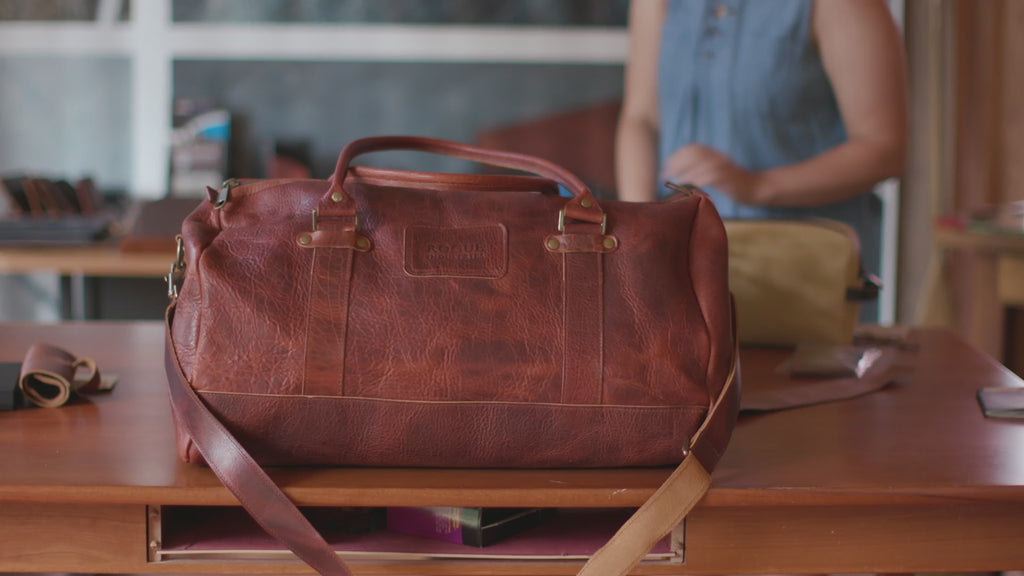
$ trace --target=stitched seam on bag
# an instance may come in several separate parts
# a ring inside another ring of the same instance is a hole
[[[567,285],[568,281],[568,268],[567,255],[563,253],[561,259],[561,314],[562,318],[561,327],[562,358],[561,367],[561,380],[559,393],[559,397],[564,403],[566,392],[566,382],[568,375],[567,369],[568,363],[568,347],[567,342],[568,330],[567,326],[568,322],[568,307],[567,303],[568,293]]]
[[[703,405],[671,405],[667,406],[627,405],[577,404],[504,401],[413,400],[360,397],[316,395],[273,394],[242,392],[196,390],[198,394],[207,395],[262,397],[280,399],[328,399],[332,400],[408,404],[459,405],[500,405],[523,406],[540,406],[566,408],[635,409],[656,410],[681,410],[699,412],[705,412],[709,409]]]
[[[254,197],[258,194],[266,192],[274,191],[283,186],[292,185],[297,183],[308,184],[323,184],[327,182],[326,180],[299,178],[289,178],[285,179],[276,179],[247,182],[233,189],[232,193],[248,198]],[[233,229],[237,227],[226,228],[223,219],[225,218],[226,210],[230,205],[230,201],[225,207],[218,211],[218,218],[221,219],[220,226],[221,231],[228,229]]]
[[[318,184],[325,183],[325,180],[315,179],[293,178],[277,179],[263,181],[246,183],[234,189],[234,193],[243,193],[247,197],[251,197],[261,193],[272,191],[280,187],[300,183],[314,183]],[[245,187],[252,187],[246,191]]]
[[[335,352],[340,355],[341,365],[338,371],[338,377],[337,392],[339,396],[344,395],[345,371],[347,364],[348,337],[350,325],[352,284],[354,276],[355,254],[353,251],[349,250],[344,252],[344,257],[347,258],[344,282],[342,284],[345,288],[343,307],[344,315],[342,327],[343,328],[341,349]]]
[[[193,265],[196,289],[198,293],[195,332],[193,336],[196,347],[200,346],[203,329],[204,307],[202,303],[206,301],[203,295],[205,283],[201,272],[202,268],[200,264],[203,260],[209,246],[216,239],[216,235],[197,255],[197,261]],[[192,436],[186,431],[185,457],[187,462],[194,462],[200,460],[202,456]],[[221,215],[217,215],[218,236],[223,230]],[[184,372],[180,366],[180,360],[177,360],[177,351],[175,353],[179,373],[184,377]],[[196,378],[196,369],[193,365],[192,380]],[[191,382],[187,382],[189,386],[193,386]]]
[[[695,288],[694,292],[705,330],[705,334],[708,345],[708,351],[705,363],[704,384],[707,395],[709,411],[714,402],[708,384],[709,372],[711,364],[711,358],[713,347],[713,343],[707,318],[704,309],[704,304]],[[706,200],[704,197],[700,197],[691,224],[691,229],[688,248],[689,254],[689,274],[692,286],[695,286],[693,270],[694,259],[693,246],[693,241],[696,230],[696,223]]]
[[[205,261],[205,257],[210,247],[223,230],[222,224],[219,220],[215,223],[218,227],[218,233],[198,251],[197,260],[193,265],[194,275],[194,283],[198,294],[196,310],[196,324],[193,336],[195,345],[195,352],[198,356],[198,350],[203,341],[205,300],[204,293],[205,281],[202,273],[203,267],[201,263]],[[195,362],[192,367],[192,372],[191,376],[193,381],[197,379],[198,366]],[[189,263],[186,262],[186,270]],[[181,287],[184,288],[184,280]],[[177,310],[177,300],[175,305]],[[217,219],[221,218],[218,214]]]
[[[312,292],[316,269],[318,250],[314,247],[311,252],[309,270],[310,268],[309,281],[307,285],[306,296],[307,304],[305,318],[305,330],[303,346],[302,373],[300,384],[300,392],[304,394],[307,375],[307,368],[309,360],[309,336],[311,321]]]

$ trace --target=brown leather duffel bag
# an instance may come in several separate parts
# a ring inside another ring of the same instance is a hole
[[[348,574],[347,569],[258,465],[509,467],[600,467],[682,465],[618,536],[593,557],[583,574],[624,574],[699,501],[732,430],[738,407],[738,379],[724,227],[709,198],[697,191],[650,204],[597,201],[579,178],[538,158],[423,138],[383,137],[358,140],[344,147],[331,180],[231,181],[199,205],[183,224],[183,249],[169,278],[174,301],[168,311],[167,370],[182,459],[205,461],[262,525],[323,574]],[[436,174],[350,166],[359,154],[389,149],[422,150],[534,173],[540,176]],[[573,193],[572,199],[558,196],[558,183]]]

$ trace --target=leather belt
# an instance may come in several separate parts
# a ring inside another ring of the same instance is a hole
[[[86,357],[79,357],[63,349],[45,343],[36,343],[30,347],[22,364],[18,381],[18,386],[25,399],[41,407],[54,408],[62,406],[68,402],[74,394],[87,394],[111,390],[116,382],[113,377],[103,378],[94,360]]]

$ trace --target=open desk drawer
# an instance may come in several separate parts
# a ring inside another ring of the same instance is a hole
[[[634,511],[630,509],[558,509],[539,525],[482,548],[400,533],[383,528],[363,533],[351,533],[344,527],[344,512],[327,508],[303,509],[325,538],[346,559],[353,561],[453,560],[582,561],[604,544]],[[149,508],[149,561],[160,563],[187,561],[205,563],[287,561],[297,561],[292,553],[261,530],[240,507],[163,506]],[[682,561],[682,555],[672,552],[671,538],[665,537],[648,555],[647,562],[662,563]]]

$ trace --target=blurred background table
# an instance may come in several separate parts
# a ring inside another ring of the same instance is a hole
[[[942,251],[959,250],[971,256],[971,271],[964,286],[953,287],[963,290],[962,297],[955,298],[958,319],[968,341],[981,350],[1004,363],[1020,375],[1024,369],[1024,351],[1018,349],[1022,347],[1020,319],[1015,318],[1011,309],[1024,306],[1024,233],[980,227],[974,227],[938,222],[933,231],[936,246]]]
[[[162,278],[167,275],[175,256],[173,249],[166,251],[123,251],[115,243],[101,243],[80,247],[0,247],[0,274],[23,274],[54,273],[62,277],[63,318],[76,320],[97,319],[159,318],[166,301],[166,290],[161,290]]]

